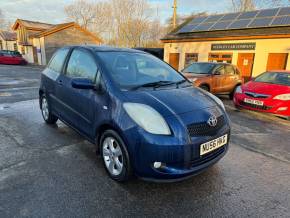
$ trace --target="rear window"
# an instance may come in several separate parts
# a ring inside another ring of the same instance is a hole
[[[61,72],[64,61],[69,51],[69,48],[64,48],[59,50],[54,54],[54,55],[50,61],[49,65],[48,63],[48,68],[54,71],[59,73]]]
[[[275,84],[290,86],[290,73],[268,72],[266,72],[262,74],[255,79],[255,82],[261,82]]]

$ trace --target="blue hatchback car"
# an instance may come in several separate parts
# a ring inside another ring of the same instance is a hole
[[[117,181],[126,181],[133,175],[150,180],[176,181],[197,174],[211,166],[223,157],[228,150],[230,135],[230,129],[229,120],[222,102],[216,97],[209,93],[198,88],[194,88],[190,82],[166,63],[151,55],[138,50],[91,46],[72,46],[59,49],[54,55],[46,68],[42,73],[39,93],[40,107],[45,122],[49,124],[55,124],[59,119],[83,135],[91,142],[95,144],[103,160],[105,168],[111,178]]]

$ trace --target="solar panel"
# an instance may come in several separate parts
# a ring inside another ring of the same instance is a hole
[[[193,18],[193,20],[189,23],[191,24],[196,23],[200,23],[204,21],[204,20],[208,18],[206,17],[195,17],[197,18]]]
[[[195,25],[187,25],[183,26],[180,30],[179,28],[178,33],[180,33],[191,32],[194,28],[195,27],[197,26]]]
[[[273,21],[271,25],[272,26],[286,25],[290,25],[290,16],[284,16],[280,17],[276,17]]]
[[[238,29],[251,28],[255,28],[273,26],[281,26],[290,25],[290,7],[283,8],[278,8],[268,9],[257,11],[242,12],[226,14],[215,15],[198,17],[192,19],[189,23],[178,30],[177,33],[183,33],[199,31],[222,30]]]
[[[241,14],[238,18],[239,19],[245,19],[254,18],[257,14],[259,11],[251,11],[249,12],[245,12]]]
[[[230,25],[227,29],[233,29],[246,28],[248,24],[253,20],[251,19],[244,19],[242,20],[237,20]]]
[[[254,19],[252,23],[249,23],[251,24],[247,27],[265,27],[269,26],[271,22],[273,19],[273,17],[269,17],[271,18],[260,18]]]
[[[212,15],[214,16],[210,16],[204,21],[207,22],[216,22],[217,21],[225,15]]]
[[[258,18],[261,17],[266,17],[275,16],[277,13],[279,9],[277,8],[275,9],[273,9],[261,10],[256,17]]]
[[[221,19],[220,20],[220,21],[233,20],[239,16],[241,14],[239,13],[231,13],[233,14],[229,14],[223,15],[225,16]]]
[[[278,16],[286,15],[290,15],[290,7],[286,7],[288,8],[281,8],[281,9],[278,14]]]
[[[213,21],[212,23],[203,23],[198,26],[192,30],[196,31],[207,31],[211,28],[210,27],[214,25]]]
[[[221,22],[222,21],[215,23],[213,27],[212,26],[210,30],[222,30],[227,29],[227,27],[233,22],[231,21],[225,21]]]

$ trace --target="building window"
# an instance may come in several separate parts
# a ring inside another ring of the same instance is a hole
[[[198,62],[198,53],[185,53],[185,67],[186,67],[195,62]]]
[[[0,50],[4,49],[3,48],[2,40],[0,40]]]
[[[18,50],[17,45],[17,43],[15,43],[13,44],[14,48],[14,51],[17,51]]]
[[[228,63],[232,63],[232,53],[209,53],[208,61],[211,62],[215,62]]]

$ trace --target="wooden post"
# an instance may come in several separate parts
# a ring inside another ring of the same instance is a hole
[[[177,0],[174,0],[173,11],[173,28],[176,28],[176,24],[177,14]]]

